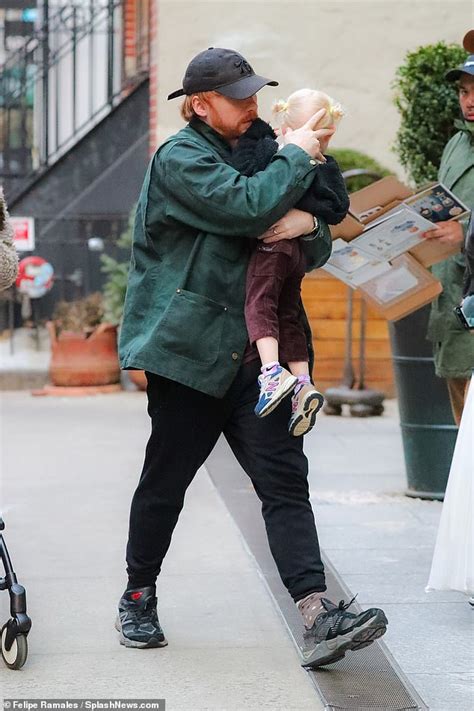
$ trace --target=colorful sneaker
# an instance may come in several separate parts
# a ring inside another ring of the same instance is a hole
[[[277,406],[293,389],[298,379],[285,369],[279,365],[273,368],[268,374],[263,374],[259,376],[258,381],[260,388],[260,392],[258,401],[254,411],[258,417],[264,417],[274,410]]]
[[[315,389],[313,385],[309,384],[305,384],[300,389],[296,388],[292,398],[292,414],[290,419],[288,428],[291,435],[296,436],[300,436],[309,432],[313,427],[316,421],[316,416],[323,405],[324,401],[323,395]]]
[[[168,644],[160,625],[157,613],[157,602],[154,585],[130,590],[126,590],[119,602],[115,627],[120,634],[120,643],[126,647],[143,648],[163,647]]]
[[[347,612],[347,609],[354,600],[347,604],[342,601],[337,605],[322,597],[321,602],[326,612],[319,614],[310,630],[306,631],[304,635],[306,648],[303,652],[303,667],[313,669],[342,659],[347,651],[354,651],[369,645],[386,632],[388,622],[383,610],[376,608],[372,608],[358,614]]]

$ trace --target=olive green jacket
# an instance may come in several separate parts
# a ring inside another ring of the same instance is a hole
[[[451,378],[469,378],[474,367],[474,337],[462,327],[453,311],[454,307],[460,303],[462,295],[465,262],[464,253],[449,258],[432,267],[432,272],[442,283],[443,291],[432,304],[427,336],[435,344],[434,351],[436,372],[440,377]],[[450,140],[444,150],[438,175],[438,179],[472,210],[474,206],[474,142],[471,134],[466,131],[459,131]],[[463,221],[463,227],[466,235],[468,219]]]
[[[212,396],[222,397],[230,386],[241,364],[248,337],[244,315],[246,272],[253,239],[262,234],[298,202],[311,183],[316,165],[306,152],[294,145],[288,145],[276,154],[267,168],[252,177],[244,177],[229,165],[231,154],[230,147],[215,131],[196,119],[160,146],[150,163],[141,192],[136,213],[129,279],[119,345],[121,365],[123,369],[143,369],[164,376]],[[309,270],[325,264],[331,253],[331,238],[327,226],[322,220],[315,240],[303,242]]]

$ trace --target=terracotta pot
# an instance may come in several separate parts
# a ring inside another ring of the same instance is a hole
[[[147,387],[147,379],[144,371],[140,370],[128,370],[127,372],[130,380],[136,385],[139,390],[145,391]]]
[[[117,350],[117,327],[109,324],[101,324],[90,334],[63,331],[58,335],[55,322],[48,322],[47,326],[51,339],[52,356],[49,370],[51,382],[58,386],[92,386],[113,384],[120,382],[120,371]]]

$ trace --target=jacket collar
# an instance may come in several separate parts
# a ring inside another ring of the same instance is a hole
[[[189,123],[189,127],[199,134],[209,143],[215,148],[226,161],[230,159],[231,153],[231,146],[222,136],[209,126],[198,118],[194,116]]]
[[[463,120],[465,119],[456,119],[454,123],[455,127],[462,132],[466,133],[472,143],[474,143],[474,122]]]

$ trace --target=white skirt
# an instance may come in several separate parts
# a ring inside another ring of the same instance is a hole
[[[474,528],[473,523],[474,511],[474,376],[472,376],[453,456],[438,532],[428,584],[426,590],[456,590],[470,595],[474,595]]]

